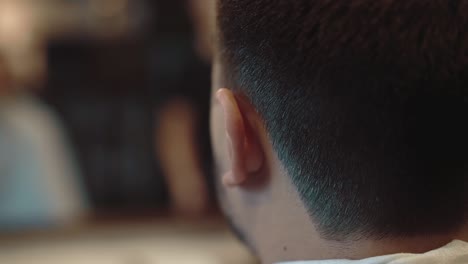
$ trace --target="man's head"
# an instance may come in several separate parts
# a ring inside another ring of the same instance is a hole
[[[461,1],[411,1],[356,0],[349,1],[307,0],[218,0],[218,41],[214,70],[214,90],[225,88],[217,92],[218,102],[213,104],[213,137],[219,172],[223,175],[225,186],[220,186],[221,200],[240,230],[244,230],[254,247],[258,246],[258,238],[251,225],[274,227],[290,208],[299,205],[286,202],[281,188],[296,193],[314,228],[323,240],[337,241],[393,239],[439,235],[457,232],[465,221],[467,200],[468,115],[468,3]]]

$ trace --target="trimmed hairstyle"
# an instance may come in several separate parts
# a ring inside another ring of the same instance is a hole
[[[387,0],[219,0],[218,11],[219,49],[227,84],[250,100],[262,117],[277,154],[287,170],[311,216],[325,238],[336,240],[426,235],[457,230],[464,222],[468,201],[467,165],[468,147],[468,1],[442,0]]]

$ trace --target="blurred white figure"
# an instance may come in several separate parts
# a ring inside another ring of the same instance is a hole
[[[44,56],[37,30],[38,21],[35,20],[33,1],[19,0],[0,0],[0,51],[6,55],[0,58],[0,229],[8,229],[19,230],[30,227],[59,226],[71,224],[84,216],[86,204],[79,182],[78,173],[61,128],[60,123],[51,110],[28,93],[26,89],[21,88],[33,83],[36,87],[40,86],[40,79],[45,73],[45,63]]]
[[[18,229],[32,227],[57,226],[72,224],[82,218],[85,209],[84,200],[77,179],[78,174],[69,152],[59,123],[51,111],[31,96],[24,94],[0,99],[0,229]]]

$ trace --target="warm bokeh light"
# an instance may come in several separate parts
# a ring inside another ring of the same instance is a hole
[[[33,41],[33,29],[37,22],[37,18],[32,9],[32,5],[22,0],[0,0],[0,45],[4,47],[12,48],[24,45]]]

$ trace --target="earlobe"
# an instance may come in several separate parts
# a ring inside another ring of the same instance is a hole
[[[228,89],[220,89],[217,93],[217,98],[223,109],[224,117],[226,140],[227,150],[230,157],[230,171],[223,176],[223,183],[227,186],[233,187],[242,185],[246,183],[252,175],[256,173],[262,166],[263,160],[263,153],[260,146],[252,132],[251,125],[243,113],[244,109],[241,108],[233,92]]]

